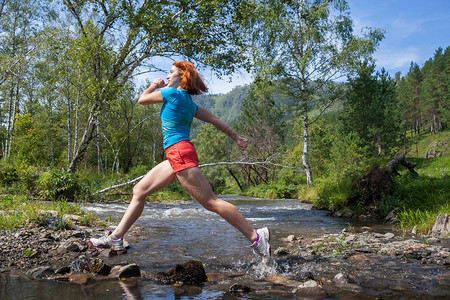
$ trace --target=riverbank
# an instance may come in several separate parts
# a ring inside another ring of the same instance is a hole
[[[261,265],[250,264],[246,273],[208,274],[208,284],[248,297],[261,294],[276,297],[291,295],[319,298],[324,297],[351,297],[359,295],[416,296],[439,297],[450,296],[450,252],[447,239],[405,236],[397,235],[392,232],[378,233],[367,227],[356,228],[350,227],[338,233],[307,237],[291,235],[272,242],[280,245],[273,253],[275,267],[267,268],[261,274]],[[108,249],[98,250],[89,248],[86,241],[94,231],[97,235],[103,228],[77,226],[69,230],[57,231],[43,227],[25,228],[9,231],[0,231],[0,273],[6,274],[12,270],[18,270],[27,276],[55,281],[68,281],[79,284],[87,284],[95,281],[132,275],[149,281],[155,276],[151,272],[139,271],[138,265],[128,264],[134,271],[125,275],[117,272],[126,265],[113,266],[109,260],[119,254]],[[128,261],[126,254],[120,254],[124,261]],[[132,242],[130,251],[134,251]]]

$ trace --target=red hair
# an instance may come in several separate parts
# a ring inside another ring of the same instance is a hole
[[[180,87],[185,90],[191,95],[197,95],[208,92],[208,89],[205,84],[201,75],[197,71],[193,64],[187,61],[178,61],[173,64],[178,69],[182,79],[180,83]]]

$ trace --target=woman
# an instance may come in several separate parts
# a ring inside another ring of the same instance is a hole
[[[167,83],[162,79],[158,78],[147,88],[139,98],[138,103],[144,105],[163,103],[160,114],[163,133],[163,144],[167,159],[156,166],[146,174],[142,180],[133,188],[133,196],[131,202],[118,226],[113,232],[109,231],[105,236],[98,239],[93,238],[89,242],[96,247],[106,247],[118,251],[123,250],[123,237],[128,230],[141,214],[145,205],[145,197],[159,190],[178,180],[185,189],[207,210],[217,213],[242,233],[250,242],[254,252],[268,261],[271,254],[269,231],[267,227],[255,230],[247,221],[234,205],[217,197],[198,165],[198,159],[197,154],[189,139],[191,123],[194,117],[206,122],[210,123],[233,139],[241,150],[245,150],[248,143],[247,139],[240,136],[228,125],[206,110],[196,105],[190,95],[196,95],[209,91],[192,63],[185,61],[179,61],[174,63],[167,77]]]

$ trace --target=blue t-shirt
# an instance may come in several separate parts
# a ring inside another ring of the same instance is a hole
[[[163,99],[163,103],[160,114],[162,124],[163,142],[164,149],[178,142],[190,139],[190,127],[197,110],[198,106],[193,102],[191,97],[186,90],[180,89],[176,89],[172,87],[167,87],[160,90]]]

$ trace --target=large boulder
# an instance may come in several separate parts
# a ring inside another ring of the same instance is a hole
[[[448,214],[442,214],[437,217],[434,225],[432,229],[432,235],[438,237],[446,237],[450,235],[450,215]]]
[[[154,280],[165,284],[181,283],[186,284],[200,284],[208,280],[207,276],[202,263],[199,261],[194,260],[190,260],[184,263],[178,264],[172,268],[167,271],[159,272],[155,275],[153,277]]]

